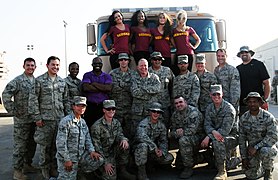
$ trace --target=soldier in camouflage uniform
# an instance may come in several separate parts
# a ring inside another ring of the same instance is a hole
[[[22,173],[22,169],[25,173],[28,172],[34,172],[36,169],[32,165],[32,160],[35,154],[36,148],[36,144],[33,137],[35,130],[34,116],[36,111],[33,103],[35,99],[35,78],[33,74],[36,68],[36,61],[32,58],[26,58],[23,65],[24,73],[18,76],[7,84],[2,94],[5,109],[6,109],[9,114],[14,116],[14,134],[13,132],[14,139],[13,162],[14,172],[13,179],[25,179],[28,177]]]
[[[239,123],[239,141],[240,153],[242,157],[242,167],[244,171],[247,178],[254,179],[260,178],[264,174],[264,180],[268,180],[273,179],[272,174],[275,156],[277,155],[277,149],[276,145],[278,140],[278,128],[277,121],[272,114],[267,111],[262,109],[261,106],[264,102],[262,98],[259,93],[255,92],[250,92],[247,96],[243,101],[248,105],[249,111],[245,112],[241,117]]]
[[[275,104],[277,104],[278,103],[277,100],[277,93],[278,79],[278,70],[275,70],[275,75],[272,80],[271,87],[272,85],[271,96],[273,99]]]
[[[104,116],[96,121],[92,126],[90,130],[92,138],[93,143],[96,151],[104,158],[104,165],[100,169],[102,173],[102,180],[116,180],[118,175],[119,179],[135,180],[136,178],[135,176],[130,174],[126,169],[127,164],[129,159],[129,146],[128,139],[124,136],[121,124],[118,120],[114,118],[115,113],[116,109],[115,102],[114,100],[103,100],[103,108]]]
[[[237,112],[238,114],[239,110],[239,106],[240,92],[241,94],[240,87],[240,78],[238,70],[234,67],[230,65],[226,62],[227,55],[225,49],[218,49],[216,52],[217,60],[219,64],[214,70],[214,73],[217,78],[218,82],[218,84],[221,84],[223,89],[223,97],[225,101],[227,101],[233,105]]]
[[[136,131],[136,129],[140,121],[145,118],[148,114],[148,107],[151,102],[158,102],[158,94],[160,93],[161,89],[161,83],[158,76],[156,74],[148,72],[148,61],[145,59],[140,59],[137,67],[138,71],[131,81],[131,92],[133,99],[131,113],[132,111],[132,124],[130,127],[130,132],[131,138],[130,140],[132,141]]]
[[[86,172],[94,171],[100,167],[103,163],[103,159],[100,154],[96,152],[91,139],[88,128],[85,121],[81,116],[84,114],[86,107],[86,97],[74,96],[73,98],[72,105],[73,113],[72,113],[61,119],[58,129],[56,141],[57,152],[56,156],[57,158],[59,177],[58,175],[58,180],[77,180],[77,172],[82,175],[81,171]],[[81,168],[81,170],[78,169]]]
[[[65,79],[68,91],[68,95],[70,100],[75,96],[80,96],[81,94],[79,87],[80,89],[81,80],[77,78],[77,76],[79,72],[79,67],[78,63],[74,62],[73,62],[69,64],[69,69],[68,69],[70,73]]]
[[[36,78],[36,84],[35,88],[37,97],[36,104],[38,104],[38,115],[35,120],[37,126],[34,138],[37,143],[40,144],[40,160],[39,164],[41,168],[43,177],[47,179],[51,176],[57,176],[57,166],[55,157],[56,151],[55,141],[56,137],[58,124],[60,121],[60,119],[71,112],[71,108],[68,99],[68,92],[67,88],[66,83],[61,77],[57,75],[60,65],[60,59],[54,56],[50,56],[47,61],[47,65],[48,71],[40,76]]]
[[[196,74],[191,72],[187,69],[188,67],[188,56],[186,55],[182,55],[178,56],[178,66],[180,70],[180,74],[174,79],[173,88],[173,97],[175,97],[181,95],[187,102],[189,104],[195,107],[198,107],[198,101],[200,94],[200,85],[199,80]]]
[[[198,108],[202,113],[204,117],[206,109],[208,105],[208,104],[212,103],[212,101],[209,94],[210,94],[210,86],[214,84],[217,84],[217,80],[216,76],[205,68],[206,64],[205,54],[197,54],[195,64],[196,62],[196,67],[197,71],[194,73],[198,76],[200,83],[200,95],[198,103]]]
[[[120,67],[112,70],[109,75],[112,77],[112,88],[110,96],[110,99],[113,99],[117,105],[117,113],[115,114],[115,118],[118,119],[121,123],[125,136],[129,136],[128,130],[130,126],[129,126],[131,119],[131,115],[132,97],[130,88],[131,86],[131,77],[135,75],[135,71],[131,70],[128,66],[130,59],[129,55],[126,53],[120,53],[118,57],[118,62],[120,65]]]
[[[170,136],[178,141],[179,147],[179,153],[180,153],[184,168],[183,172],[180,174],[180,178],[189,178],[193,172],[192,168],[194,167],[194,161],[193,157],[199,150],[200,144],[203,139],[205,135],[203,127],[203,118],[201,112],[197,108],[187,104],[186,100],[181,96],[175,96],[174,102],[176,109],[171,118]]]
[[[168,152],[168,147],[167,130],[163,122],[159,120],[159,116],[163,113],[162,106],[161,104],[153,101],[149,108],[149,116],[144,119],[140,122],[138,126],[137,131],[135,138],[135,149],[134,154],[135,158],[135,162],[138,168],[138,180],[144,180],[148,179],[147,177],[145,164],[146,164],[148,160],[154,160],[160,164],[171,164],[173,160],[173,155]]]
[[[164,59],[161,54],[160,52],[153,52],[151,55],[151,61],[152,65],[149,69],[149,72],[158,75],[159,78],[161,83],[161,90],[159,94],[158,95],[159,102],[162,104],[162,110],[165,112],[162,114],[164,121],[164,125],[165,123],[166,127],[169,127],[169,122],[171,115],[171,99],[173,84],[174,77],[175,77],[172,71],[169,67],[163,66],[161,64]]]
[[[207,107],[205,117],[204,124],[204,128],[207,135],[200,145],[204,148],[208,147],[210,140],[212,143],[216,164],[218,170],[218,174],[216,175],[214,179],[217,180],[227,179],[226,164],[227,159],[226,157],[230,154],[230,150],[234,148],[238,145],[238,139],[236,119],[236,111],[234,107],[228,102],[223,99],[223,93],[221,85],[217,84],[218,85],[211,85],[211,91],[210,95],[212,99],[213,103],[212,103]]]

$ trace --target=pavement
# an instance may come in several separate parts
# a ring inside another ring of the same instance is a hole
[[[10,117],[0,117],[0,180],[8,180],[12,179],[13,175],[12,159],[13,143],[13,119]],[[175,168],[166,168],[161,166],[155,169],[152,173],[148,174],[150,180],[178,180],[181,172]],[[217,174],[217,170],[207,168],[207,163],[201,164],[194,167],[194,171],[193,175],[189,180],[208,180],[212,179]],[[241,165],[239,168],[232,170],[228,171],[228,180],[244,179],[245,177],[241,170]],[[278,120],[278,105],[270,104],[269,110]],[[278,180],[278,155],[275,160],[274,171],[273,176],[274,174],[274,180]],[[33,173],[31,174],[27,174],[30,180],[40,180],[40,173]],[[39,148],[38,146],[35,156],[33,165],[38,166],[39,157]],[[0,113],[6,112],[0,106]]]

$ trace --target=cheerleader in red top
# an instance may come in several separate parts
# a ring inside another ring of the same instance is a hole
[[[123,53],[128,53],[129,55],[129,48],[130,30],[129,25],[125,24],[124,25],[123,17],[122,13],[120,11],[116,10],[117,11],[113,11],[112,15],[110,15],[109,20],[109,25],[106,31],[102,36],[100,40],[101,44],[103,48],[107,54],[110,54],[110,64],[112,69],[119,67],[119,66],[118,62],[117,64],[118,54]],[[109,36],[111,37],[113,44],[109,50],[105,42]]]
[[[165,60],[162,63],[163,66],[166,66],[171,68],[171,44],[175,45],[174,44],[173,39],[171,34],[172,30],[171,28],[173,23],[171,19],[165,12],[159,13],[157,27],[150,30],[153,37],[152,41],[154,48],[153,50],[161,53]]]
[[[201,41],[199,37],[196,33],[194,29],[192,27],[186,26],[187,16],[187,15],[186,11],[182,10],[178,12],[176,16],[177,21],[177,25],[175,29],[173,31],[173,38],[175,43],[176,49],[176,57],[175,66],[177,63],[177,56],[182,55],[187,55],[188,57],[189,63],[188,70],[191,71],[192,69],[193,58],[194,50],[200,45]],[[190,36],[192,36],[196,41],[196,43],[194,45],[190,43]]]
[[[131,47],[136,64],[137,65],[139,60],[142,58],[149,59],[150,55],[149,48],[151,39],[151,35],[150,28],[148,28],[148,20],[145,14],[142,10],[137,10],[133,15],[131,19],[131,25],[130,29],[131,33],[130,40]]]

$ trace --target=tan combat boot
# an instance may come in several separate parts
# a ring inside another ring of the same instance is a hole
[[[217,165],[218,173],[214,178],[214,180],[227,180],[227,175],[225,163],[221,164],[219,165]]]
[[[15,169],[14,170],[13,179],[16,180],[26,180],[29,178],[27,176],[23,174],[21,170]]]

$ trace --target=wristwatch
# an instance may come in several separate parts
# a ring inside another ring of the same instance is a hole
[[[256,144],[254,147],[257,151],[259,148]]]

